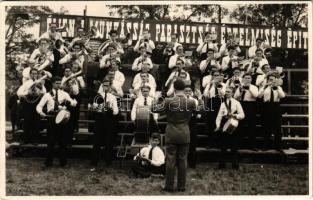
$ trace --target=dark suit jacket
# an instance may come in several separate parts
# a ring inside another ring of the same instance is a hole
[[[167,126],[165,132],[165,142],[168,144],[186,144],[190,143],[190,137],[189,122],[191,118],[192,114],[192,112],[196,110],[196,105],[194,101],[184,96],[179,96],[177,95],[172,98],[165,99],[165,101],[162,107],[163,108],[159,107],[158,112],[164,111],[166,113],[167,117]]]

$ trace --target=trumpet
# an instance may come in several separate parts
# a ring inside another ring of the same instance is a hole
[[[73,74],[71,74],[68,78],[67,76],[61,86],[65,87],[64,84],[67,84],[68,88],[69,87],[71,86],[75,83],[73,82],[76,77],[82,74],[82,70],[81,70]]]

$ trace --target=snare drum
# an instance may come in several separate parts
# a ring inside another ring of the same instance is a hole
[[[62,110],[56,115],[55,122],[57,124],[64,124],[68,122],[70,117],[70,112],[66,110]]]
[[[237,119],[233,118],[231,118],[227,120],[223,127],[223,132],[225,132],[231,134],[235,131],[238,126],[238,124],[239,124]]]

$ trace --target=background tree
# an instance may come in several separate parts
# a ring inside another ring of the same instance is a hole
[[[265,25],[279,27],[297,28],[300,27],[307,27],[307,20],[308,16],[307,15],[308,9],[306,4],[251,4],[247,5],[240,5],[230,13],[230,19],[236,21],[234,22],[241,23],[247,25]]]

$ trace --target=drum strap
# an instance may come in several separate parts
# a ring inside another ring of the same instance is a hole
[[[58,100],[58,90],[57,88],[55,97],[54,101],[55,99],[55,103],[54,106],[55,104],[54,110],[58,110],[59,103]]]
[[[148,158],[151,160],[152,160],[152,154],[155,147],[154,145],[153,147],[150,148],[152,149],[150,149]]]
[[[229,102],[227,105],[227,100],[226,98],[225,103],[226,107],[229,115],[230,113],[231,115],[231,99],[227,99],[229,100]]]

